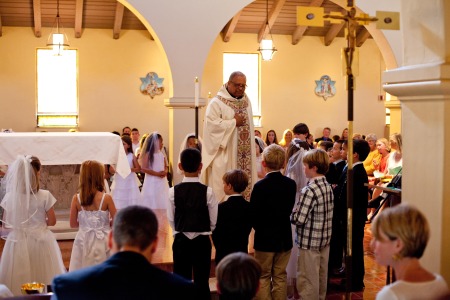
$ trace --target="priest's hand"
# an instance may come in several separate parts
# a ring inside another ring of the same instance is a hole
[[[244,125],[244,117],[236,113],[234,117],[236,121],[236,127],[240,127],[240,126]]]

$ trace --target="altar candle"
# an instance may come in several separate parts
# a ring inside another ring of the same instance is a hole
[[[195,103],[195,107],[198,107],[199,105],[199,82],[198,77],[195,77],[195,97],[194,99]]]

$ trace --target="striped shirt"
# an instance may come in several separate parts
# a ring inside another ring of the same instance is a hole
[[[302,190],[291,216],[291,223],[296,226],[296,244],[300,249],[320,250],[329,245],[332,231],[333,204],[333,193],[332,188],[323,175],[310,179],[309,183]]]

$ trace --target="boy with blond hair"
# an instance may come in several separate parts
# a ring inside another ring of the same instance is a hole
[[[327,153],[320,149],[314,149],[309,151],[304,155],[303,160],[306,176],[309,180],[308,184],[302,190],[299,198],[292,214],[291,221],[296,227],[297,238],[296,243],[300,249],[298,259],[298,269],[297,288],[302,299],[326,299],[329,249],[332,230],[333,204],[333,191],[330,185],[326,180],[325,175],[329,167],[329,161]]]
[[[266,176],[255,184],[250,198],[252,221],[255,232],[254,240],[255,258],[260,264],[262,268],[262,274],[260,282],[260,289],[255,299],[267,300],[265,299],[284,300],[287,298],[287,278],[286,267],[288,263],[293,244],[290,220],[290,215],[295,202],[296,190],[296,185],[295,181],[283,175],[280,171],[284,166],[285,158],[285,153],[282,147],[275,144],[273,144],[264,149],[262,156],[262,164],[266,171]]]

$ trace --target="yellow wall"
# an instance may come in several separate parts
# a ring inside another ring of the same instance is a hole
[[[120,39],[114,41],[111,30],[84,29],[81,39],[74,39],[72,29],[66,29],[72,47],[79,49],[79,122],[81,131],[106,131],[119,130],[126,125],[139,128],[141,133],[158,130],[164,137],[168,137],[169,111],[163,104],[163,99],[169,97],[168,88],[171,83],[169,68],[155,42],[150,40],[147,31],[122,31]],[[344,39],[339,38],[326,48],[321,39],[314,37],[304,37],[297,46],[292,45],[289,36],[274,36],[275,44],[279,51],[271,62],[261,62],[262,124],[264,133],[270,129],[275,129],[279,136],[287,128],[292,128],[297,122],[306,122],[315,136],[320,136],[323,126],[330,126],[333,134],[340,134],[347,125],[347,93],[345,89],[345,78],[341,76],[340,49],[346,45]],[[47,34],[44,29],[43,38],[35,38],[30,28],[4,27],[0,43],[0,128],[11,128],[15,131],[35,131],[35,48],[45,46]],[[380,70],[384,70],[384,64],[378,49],[372,40],[368,40],[360,50],[360,75],[356,78],[355,107],[355,132],[367,133],[373,132],[382,137],[384,130],[384,103],[377,100],[380,93]],[[209,91],[214,95],[222,84],[222,52],[227,51],[256,52],[258,45],[255,34],[234,34],[229,43],[225,43],[218,37],[213,46],[206,62],[201,84],[201,97],[206,98]],[[157,72],[164,80],[166,91],[153,99],[140,93],[140,78],[150,71]],[[323,75],[328,75],[336,81],[337,95],[325,101],[314,94],[315,82]],[[205,110],[201,108],[200,115],[201,121]]]
[[[148,31],[122,31],[120,39],[114,41],[111,30],[101,30],[85,29],[81,38],[77,40],[72,34],[74,30],[66,29],[71,47],[79,50],[79,131],[120,131],[125,126],[137,127],[141,132],[160,131],[164,136],[168,136],[168,110],[163,104],[163,99],[168,96],[167,88],[164,94],[152,99],[148,96],[140,93],[140,77],[144,77],[150,71],[157,72],[159,76],[165,78],[168,73],[168,67],[161,58],[162,55],[155,42],[150,41]],[[0,90],[0,128],[11,128],[15,131],[35,131],[35,111],[36,107],[35,90],[35,48],[45,46],[47,37],[45,31],[42,38],[35,38],[30,28],[23,28],[3,27],[3,35],[0,39]],[[164,84],[170,84],[170,80],[166,77]]]
[[[336,39],[330,46],[325,47],[321,39],[314,37],[305,37],[295,46],[291,44],[290,36],[277,36],[273,38],[278,51],[271,62],[261,62],[262,124],[262,134],[273,128],[280,137],[286,128],[292,128],[296,123],[303,122],[307,123],[313,135],[320,137],[324,126],[330,126],[333,134],[340,134],[347,125],[347,96],[345,79],[341,74],[340,48],[345,47],[345,42],[343,38]],[[384,64],[378,49],[372,39],[368,40],[360,49],[360,74],[356,79],[354,131],[365,134],[373,132],[380,136],[384,134],[385,111],[384,102],[378,100],[380,89],[380,70],[384,70]],[[251,34],[234,34],[229,43],[223,43],[219,36],[211,50],[204,71],[204,78],[212,79],[210,83],[202,85],[202,94],[207,95],[208,90],[214,94],[222,82],[222,52],[255,52],[259,45],[256,40],[256,36]],[[322,75],[329,75],[336,83],[337,92],[335,96],[326,100],[314,94],[315,80],[319,80]]]

